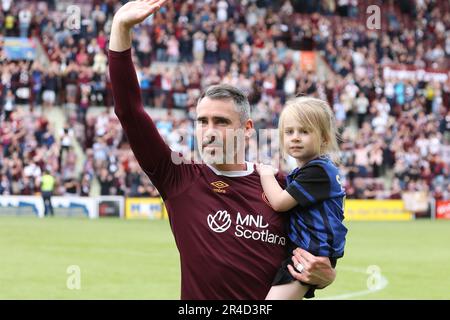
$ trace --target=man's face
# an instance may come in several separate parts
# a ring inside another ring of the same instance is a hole
[[[238,145],[234,144],[233,148],[227,148],[227,130],[229,138],[233,134],[244,133],[245,126],[241,124],[240,117],[232,100],[217,100],[204,97],[197,106],[196,136],[198,144],[199,151],[203,161],[210,164],[230,164],[226,157],[228,153],[232,152],[232,158],[234,160]],[[230,143],[234,142],[230,140]]]

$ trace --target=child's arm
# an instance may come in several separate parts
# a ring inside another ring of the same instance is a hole
[[[260,174],[261,182],[264,192],[270,204],[275,211],[281,212],[285,212],[294,207],[298,204],[296,200],[287,192],[281,188],[278,182],[274,176],[275,172],[273,167],[266,165],[260,165],[256,167],[259,174]]]

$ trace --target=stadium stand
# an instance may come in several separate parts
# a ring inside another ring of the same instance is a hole
[[[173,5],[166,7],[135,30],[133,45],[143,102],[155,119],[161,132],[173,149],[188,154],[193,148],[193,139],[180,139],[192,136],[195,104],[201,91],[209,85],[224,82],[239,86],[249,95],[256,128],[276,128],[279,114],[285,100],[297,94],[311,95],[327,100],[334,109],[341,136],[342,163],[341,167],[348,198],[365,199],[399,199],[403,191],[425,191],[435,198],[450,200],[450,5],[448,1],[428,0],[374,1],[350,0],[295,1],[173,0]],[[157,196],[157,191],[140,169],[130,150],[117,118],[112,111],[113,103],[107,69],[108,36],[114,11],[125,1],[104,0],[88,1],[3,1],[0,19],[2,43],[8,37],[27,37],[37,42],[38,58],[33,60],[14,59],[8,56],[5,46],[1,46],[0,124],[0,195],[36,194],[42,172],[47,166],[57,178],[57,194]],[[366,27],[367,14],[362,8],[377,4],[383,11],[380,30],[371,30]],[[82,16],[78,29],[69,29],[68,5],[76,5]],[[315,68],[300,66],[298,51],[316,52]],[[275,158],[279,151],[273,145],[271,153]]]

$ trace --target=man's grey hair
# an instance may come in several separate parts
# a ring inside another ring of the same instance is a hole
[[[241,124],[244,124],[250,117],[250,105],[247,97],[244,92],[237,88],[233,86],[226,84],[221,84],[208,87],[201,96],[198,101],[198,104],[203,98],[207,97],[213,100],[231,100],[234,102],[235,106],[240,118]]]

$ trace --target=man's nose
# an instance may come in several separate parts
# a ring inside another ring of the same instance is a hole
[[[220,132],[212,125],[211,127],[207,126],[209,127],[204,131],[203,137],[204,137],[206,141],[207,138],[210,142],[214,142],[219,140],[220,136]]]
[[[214,136],[216,132],[216,130],[213,125],[210,125],[210,124],[205,128],[204,132],[204,136],[207,137]]]

